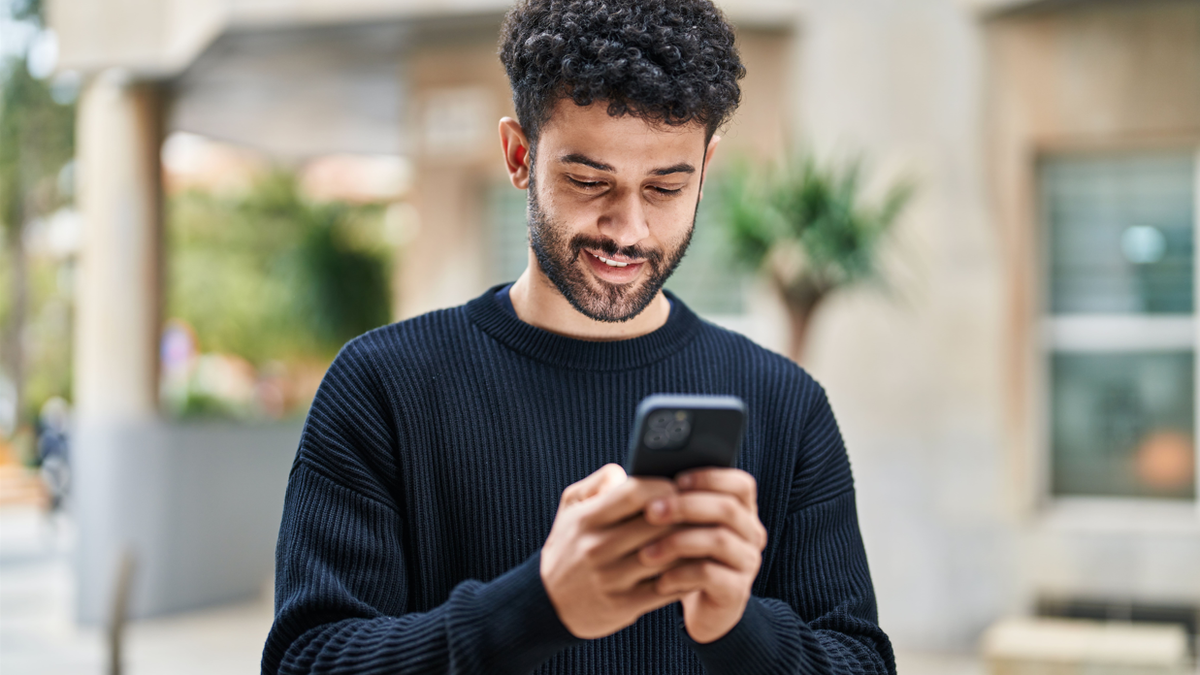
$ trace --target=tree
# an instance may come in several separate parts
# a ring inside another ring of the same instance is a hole
[[[723,200],[727,227],[738,261],[765,274],[782,299],[789,315],[790,330],[789,357],[801,363],[813,316],[824,300],[837,290],[869,280],[881,280],[879,250],[886,236],[912,197],[915,188],[906,180],[892,185],[877,206],[863,203],[860,161],[841,166],[823,166],[809,153],[777,167],[755,166],[744,162],[736,166],[724,180]]]
[[[39,402],[25,401],[26,357],[22,341],[30,309],[29,273],[24,234],[26,226],[69,200],[69,195],[60,193],[57,176],[74,155],[74,104],[56,102],[47,81],[34,78],[30,73],[26,56],[22,54],[0,61],[0,226],[3,230],[2,254],[8,278],[3,281],[10,293],[0,303],[0,318],[4,328],[2,337],[3,369],[12,380],[16,391],[18,420],[31,417]],[[41,2],[30,0],[12,7],[12,19],[41,30]]]
[[[191,327],[200,351],[239,357],[260,371],[276,365],[326,365],[347,340],[391,321],[391,249],[383,236],[384,205],[310,201],[303,196],[293,173],[279,168],[260,177],[246,193],[226,196],[195,190],[170,195],[167,204],[167,316]],[[168,408],[180,416],[239,415],[235,406],[197,396],[189,388],[168,402]]]
[[[354,205],[341,202],[314,203],[303,198],[293,173],[278,169],[260,178],[246,195],[230,198],[194,191],[171,196],[168,202],[168,315],[187,321],[198,332],[205,349],[237,354],[257,364],[273,359],[301,356],[332,358],[347,340],[391,321],[390,254],[379,234],[383,209],[381,205]]]

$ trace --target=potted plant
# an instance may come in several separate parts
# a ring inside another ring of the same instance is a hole
[[[881,280],[879,252],[884,240],[913,195],[913,183],[903,180],[892,185],[877,204],[867,204],[863,196],[861,162],[855,160],[844,165],[821,165],[812,154],[802,154],[781,165],[767,166],[739,163],[725,178],[722,196],[729,235],[737,261],[766,275],[786,306],[790,326],[789,357],[801,363],[808,334],[816,310],[832,292],[869,280]]]

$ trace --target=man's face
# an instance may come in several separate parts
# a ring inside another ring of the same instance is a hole
[[[692,233],[699,198],[706,151],[706,131],[699,123],[676,127],[653,125],[633,116],[610,117],[603,102],[583,108],[566,99],[560,102],[539,137],[529,189],[528,208],[531,246],[542,271],[577,311],[595,320],[618,323],[635,317],[651,302],[685,254]]]

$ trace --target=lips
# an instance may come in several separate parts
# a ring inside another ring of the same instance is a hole
[[[589,250],[588,253],[607,265],[613,267],[623,268],[631,264],[640,264],[640,261],[620,261],[593,253],[592,254]]]
[[[592,269],[603,280],[614,283],[625,283],[634,279],[639,273],[644,261],[631,259],[621,260],[620,256],[612,257],[599,254],[587,249],[583,250]]]

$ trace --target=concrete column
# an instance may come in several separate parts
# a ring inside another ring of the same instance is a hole
[[[159,155],[162,138],[159,92],[153,85],[125,83],[119,72],[109,71],[96,78],[82,95],[78,124],[78,162],[82,179],[80,205],[85,224],[79,266],[75,345],[74,392],[78,420],[144,420],[157,415],[157,339],[160,321],[161,197]]]
[[[162,204],[159,160],[165,94],[157,85],[131,82],[112,71],[94,79],[82,94],[76,139],[81,177],[80,206],[85,222],[78,281],[75,351],[76,423],[72,458],[75,481],[71,506],[79,532],[77,547],[77,619],[83,623],[105,622],[111,610],[118,565],[126,551],[134,556],[135,568],[128,611],[133,618],[187,610],[257,595],[270,575],[288,471],[301,433],[297,424],[247,425],[214,422],[182,424],[161,421],[157,403],[157,351],[162,301]]]
[[[77,610],[81,622],[102,621],[111,602],[111,588],[120,554],[128,548],[136,557],[165,523],[158,513],[154,491],[164,488],[152,479],[160,451],[149,437],[155,433],[157,410],[157,338],[160,324],[161,200],[159,157],[162,135],[160,94],[155,85],[134,83],[119,71],[108,71],[95,77],[83,92],[78,113],[77,148],[81,182],[79,205],[85,223],[79,259],[74,348],[75,442],[73,452],[75,479],[73,507],[79,529]]]

